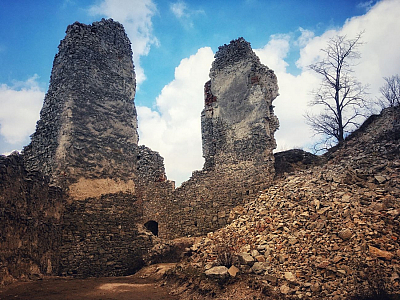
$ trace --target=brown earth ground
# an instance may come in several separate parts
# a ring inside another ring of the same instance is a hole
[[[45,278],[41,280],[25,282],[16,282],[0,290],[0,300],[19,299],[28,300],[75,300],[79,299],[98,300],[146,300],[179,299],[167,285],[163,285],[163,275],[169,269],[176,265],[175,264],[159,264],[150,266],[141,270],[134,275],[123,277],[92,278],[84,279],[77,279],[61,277],[55,277]]]

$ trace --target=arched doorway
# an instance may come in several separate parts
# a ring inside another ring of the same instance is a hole
[[[156,236],[158,236],[158,223],[155,221],[151,220],[149,221],[144,224],[145,228],[151,232]]]

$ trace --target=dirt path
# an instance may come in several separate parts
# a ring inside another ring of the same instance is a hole
[[[37,281],[27,282],[18,282],[11,285],[0,291],[0,300],[16,299],[31,300],[78,300],[82,299],[95,300],[156,300],[169,299],[174,300],[179,298],[169,293],[172,291],[167,286],[161,287],[161,279],[164,272],[174,264],[163,264],[151,266],[142,270],[135,275],[124,277],[94,278],[84,279],[54,278],[49,278]]]

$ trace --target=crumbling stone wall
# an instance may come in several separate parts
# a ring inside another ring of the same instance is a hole
[[[58,185],[69,189],[73,198],[95,197],[107,192],[134,191],[134,176],[136,172],[137,142],[138,142],[136,109],[134,105],[135,85],[135,76],[130,42],[121,24],[112,20],[104,20],[88,25],[76,22],[67,28],[65,38],[60,42],[59,51],[54,60],[49,89],[46,95],[37,126],[30,145],[23,150],[27,169],[39,171],[48,176]],[[81,196],[84,191],[89,194]]]
[[[112,20],[102,20],[89,25],[75,23],[67,27],[65,38],[60,42],[59,51],[54,60],[49,87],[35,132],[30,143],[24,150],[19,167],[22,171],[13,177],[7,176],[12,191],[31,194],[30,185],[19,185],[17,179],[23,172],[39,174],[49,179],[43,183],[45,192],[51,186],[59,186],[63,192],[58,218],[50,228],[51,235],[42,225],[24,226],[25,218],[29,224],[43,223],[41,213],[48,215],[47,211],[25,213],[13,195],[9,195],[5,186],[2,193],[7,205],[14,207],[21,225],[21,240],[25,241],[30,255],[37,261],[46,253],[45,257],[50,257],[49,267],[40,265],[41,273],[83,276],[124,275],[132,273],[142,265],[142,257],[152,246],[152,240],[148,232],[142,229],[144,210],[143,199],[150,184],[167,184],[163,162],[159,154],[144,147],[138,147],[137,118],[134,102],[135,88],[135,76],[130,43],[121,24]],[[47,198],[37,193],[32,209],[40,209]],[[6,240],[5,248],[9,253],[9,257],[18,257],[10,241]],[[4,234],[12,232],[18,224],[4,222]],[[17,277],[23,277],[31,271],[22,271]],[[5,255],[1,260],[2,265],[8,262]],[[15,249],[22,249],[19,243],[17,238]],[[41,237],[39,243],[35,236]],[[137,185],[141,187],[138,192]]]
[[[31,278],[36,278],[42,274],[54,274],[58,272],[59,254],[59,248],[62,242],[61,235],[63,220],[63,213],[66,203],[63,192],[59,188],[48,185],[49,179],[36,172],[27,172],[24,167],[22,156],[16,153],[6,157],[0,155],[0,285],[9,283],[16,278],[26,277]]]
[[[205,169],[210,170],[224,171],[233,167],[248,172],[250,168],[257,168],[264,167],[266,173],[274,173],[271,163],[272,152],[276,147],[274,133],[279,125],[278,120],[273,112],[272,102],[278,95],[277,79],[273,71],[261,64],[259,59],[252,50],[250,44],[241,37],[227,45],[219,47],[210,71],[210,81],[205,84],[205,107],[201,115],[202,127],[203,156],[205,160]]]
[[[142,258],[152,246],[151,234],[145,232],[136,224],[141,218],[142,210],[136,199],[131,194],[121,193],[109,194],[96,198],[90,198],[80,201],[74,201],[66,207],[63,219],[62,245],[60,249],[60,267],[59,274],[85,277],[92,276],[119,276],[132,274],[143,266],[144,262]]]
[[[171,198],[175,188],[175,182],[167,180],[165,172],[164,160],[158,152],[152,150],[143,145],[139,147],[139,153],[137,163],[137,183],[136,196],[140,201],[143,212],[141,223],[145,224],[150,221],[156,222],[157,226],[158,236],[165,237],[169,236],[169,215],[168,217],[169,211],[168,209]]]
[[[275,175],[273,150],[276,146],[274,134],[280,124],[273,112],[272,102],[278,95],[277,79],[273,71],[261,64],[259,59],[252,50],[250,44],[242,38],[230,42],[230,44],[219,47],[210,71],[210,81],[206,82],[204,90],[205,106],[201,115],[202,129],[203,156],[205,160],[203,170],[195,172],[191,178],[171,194],[171,200],[166,204],[167,212],[168,237],[173,237],[185,235],[199,235],[208,233],[225,225],[229,222],[230,212],[232,208],[245,202],[270,185]]]

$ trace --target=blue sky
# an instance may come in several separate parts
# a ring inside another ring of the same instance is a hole
[[[382,77],[400,73],[399,41],[400,31],[400,0],[369,1],[347,0],[328,1],[320,0],[298,1],[293,0],[189,1],[119,0],[12,1],[0,0],[0,153],[6,153],[15,149],[19,150],[29,142],[29,135],[33,132],[48,84],[53,60],[60,40],[64,38],[66,27],[76,21],[88,24],[105,17],[110,17],[122,23],[131,39],[138,82],[138,87],[135,100],[138,110],[140,142],[161,153],[165,160],[168,177],[179,182],[190,177],[190,171],[202,168],[200,126],[200,114],[203,104],[203,85],[207,81],[213,55],[219,46],[241,36],[251,43],[261,61],[276,72],[281,95],[275,101],[276,111],[282,125],[276,136],[279,150],[295,147],[307,149],[316,140],[305,124],[302,115],[306,111],[310,90],[318,84],[318,79],[307,70],[307,65],[319,58],[320,50],[333,35],[342,33],[351,37],[364,29],[362,58],[356,72],[362,82],[370,85],[370,97],[377,97],[379,88],[383,83]]]
[[[271,35],[291,33],[299,35],[299,27],[313,31],[318,34],[331,27],[341,26],[347,18],[365,13],[365,8],[358,5],[361,1],[317,1],[278,0],[274,1],[246,0],[240,1],[154,1],[155,9],[152,20],[152,33],[158,42],[152,45],[148,55],[141,57],[142,65],[148,78],[141,86],[140,93],[136,100],[137,104],[151,105],[165,84],[174,78],[174,68],[179,64],[180,60],[193,54],[201,47],[208,46],[215,52],[219,46],[241,36],[252,43],[253,48],[264,46]],[[90,8],[102,1],[49,1],[8,1],[2,0],[0,12],[0,65],[0,83],[11,84],[15,81],[24,81],[36,74],[40,77],[38,81],[43,89],[47,88],[53,60],[60,40],[64,37],[67,26],[76,21],[88,24],[108,15],[95,15],[90,12]],[[299,55],[294,51],[289,56],[292,61],[289,67],[291,72],[299,72],[293,62]],[[179,19],[172,9],[173,5],[178,3],[183,9],[183,14]],[[129,4],[136,1],[122,1]]]

